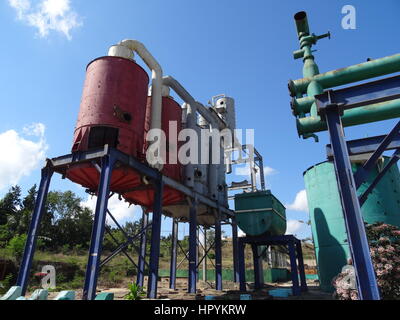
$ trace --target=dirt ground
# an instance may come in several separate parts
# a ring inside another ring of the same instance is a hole
[[[176,290],[169,289],[169,278],[163,278],[159,281],[158,292],[158,299],[165,300],[204,300],[206,295],[215,297],[214,300],[240,300],[240,295],[244,293],[239,291],[239,285],[229,281],[224,281],[223,285],[224,291],[219,291],[215,290],[215,284],[212,282],[199,281],[197,287],[197,294],[187,294],[187,279],[177,279]],[[314,281],[308,281],[309,291],[297,297],[291,296],[287,299],[278,298],[274,298],[268,294],[269,290],[280,288],[291,288],[291,283],[267,284],[260,290],[254,291],[252,283],[248,283],[247,286],[248,294],[252,295],[252,300],[331,300],[333,299],[331,294],[320,291]],[[115,300],[124,300],[124,297],[128,294],[127,286],[120,288],[98,288],[98,292],[113,292]],[[80,290],[76,292],[76,300],[80,300],[82,297],[82,291]],[[57,293],[50,293],[49,300],[54,299],[57,295]],[[145,283],[147,283],[147,278],[145,278]]]

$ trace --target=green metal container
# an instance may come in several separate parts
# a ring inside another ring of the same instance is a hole
[[[333,292],[332,280],[342,269],[347,263],[347,259],[350,258],[350,254],[342,208],[335,173],[333,162],[324,162],[313,167],[307,170],[304,175],[311,220],[311,224],[315,247],[321,289],[329,292]],[[400,226],[400,174],[397,166],[393,166],[387,173],[370,195],[368,199],[362,207],[362,214],[365,222],[370,223],[382,222],[398,226]],[[359,195],[366,189],[384,165],[383,160],[374,170],[366,183],[363,184],[358,191]],[[353,171],[355,171],[360,164],[353,163]],[[386,164],[389,159],[384,159]]]
[[[285,208],[279,200],[269,191],[262,191],[251,193],[246,193],[235,195],[235,212],[239,228],[249,236],[259,236],[263,235],[272,236],[276,236],[285,234],[287,225],[286,222],[286,212]]]

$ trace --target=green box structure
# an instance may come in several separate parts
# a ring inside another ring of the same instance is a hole
[[[345,224],[337,183],[334,166],[333,162],[324,162],[313,167],[307,170],[304,175],[311,221],[312,232],[314,240],[321,290],[329,292],[333,292],[332,279],[341,272],[342,268],[346,265],[350,254]],[[397,226],[400,226],[400,174],[397,166],[393,166],[387,173],[372,192],[365,203],[361,208],[364,221],[370,224],[381,222]],[[387,162],[389,158],[384,158],[375,168],[368,179],[358,190],[359,196],[363,193]],[[353,163],[353,171],[355,172],[360,164]]]
[[[286,220],[286,211],[284,205],[269,191],[261,191],[250,193],[244,193],[235,195],[235,212],[237,221],[239,228],[249,236],[259,236],[263,235],[270,236],[276,236],[285,234],[287,225]]]

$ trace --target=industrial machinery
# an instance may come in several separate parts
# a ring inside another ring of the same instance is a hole
[[[333,291],[332,279],[339,274],[351,256],[346,231],[333,162],[328,161],[312,167],[305,172],[304,176],[307,193],[311,224],[316,256],[318,265],[320,285],[322,290],[329,292]],[[361,209],[364,221],[370,224],[381,222],[393,225],[400,226],[400,181],[400,174],[397,166],[393,166],[374,189]],[[360,195],[366,190],[389,160],[388,158],[383,159],[374,169],[373,173],[359,189],[358,194]],[[360,159],[352,159],[354,174],[361,165]]]
[[[239,146],[236,150],[239,154],[238,159],[232,162],[236,164],[244,163],[248,164],[251,178],[251,183],[247,181],[235,183],[234,181],[228,190],[235,191],[242,190],[242,193],[237,193],[231,197],[235,203],[235,212],[236,222],[238,226],[247,236],[239,238],[238,258],[239,268],[239,276],[240,290],[246,291],[245,262],[245,257],[244,252],[246,243],[252,247],[254,271],[255,289],[261,289],[264,283],[263,258],[267,253],[271,256],[272,246],[280,246],[288,249],[290,261],[291,277],[293,285],[292,290],[293,295],[298,295],[308,290],[306,281],[302,251],[301,241],[297,239],[292,235],[285,235],[287,227],[286,212],[285,206],[273,195],[271,191],[265,189],[265,184],[263,158],[254,146],[250,145]],[[261,188],[258,187],[257,178],[259,174]],[[242,153],[248,155],[247,159]]]
[[[200,262],[197,254],[198,238],[198,227],[215,229],[215,259],[216,273],[215,286],[217,290],[222,290],[221,224],[232,224],[234,255],[234,269],[236,280],[238,271],[237,250],[237,229],[235,215],[228,205],[228,189],[225,175],[230,172],[231,166],[226,152],[236,140],[234,134],[236,128],[235,99],[223,95],[215,96],[210,106],[206,106],[196,101],[178,81],[169,76],[164,77],[162,68],[142,43],[135,40],[125,40],[110,48],[108,56],[97,58],[88,65],[78,119],[75,130],[71,154],[49,160],[44,169],[17,283],[22,289],[22,296],[26,292],[38,231],[51,179],[54,172],[86,188],[88,193],[97,196],[97,200],[84,287],[83,299],[92,300],[96,298],[96,289],[99,270],[119,253],[124,253],[134,265],[126,249],[135,238],[140,237],[137,284],[143,286],[145,267],[148,267],[148,298],[157,298],[158,267],[160,246],[161,214],[173,218],[170,282],[171,288],[175,287],[177,263],[178,227],[179,222],[189,222],[189,252],[185,255],[189,261],[188,292],[196,293],[197,273]],[[122,200],[143,207],[142,230],[136,235],[127,235],[123,230],[108,208],[108,199],[115,194]],[[126,243],[116,243],[117,249],[108,257],[101,261],[103,234],[110,231],[106,226],[106,215],[111,217],[116,226],[122,230],[126,238]],[[151,71],[151,85],[146,71],[135,62],[135,53],[140,56]],[[146,262],[147,233],[151,226],[151,237],[150,260]],[[171,88],[185,103],[181,107],[170,95]]]
[[[289,90],[292,98],[291,107],[296,120],[298,133],[305,139],[312,137],[318,142],[317,132],[328,130],[331,142],[327,147],[329,161],[310,168],[304,175],[305,179],[320,278],[323,290],[332,290],[330,282],[351,257],[355,270],[358,293],[361,300],[379,300],[380,296],[375,274],[370,255],[364,223],[383,222],[399,225],[399,199],[397,194],[399,189],[399,172],[396,165],[400,154],[399,134],[400,121],[388,135],[355,140],[346,142],[344,135],[344,127],[397,118],[400,116],[400,77],[397,76],[335,90],[331,88],[386,75],[400,71],[400,54],[378,59],[369,59],[364,63],[320,74],[312,49],[320,39],[330,37],[330,33],[318,36],[310,32],[307,15],[304,11],[294,15],[300,47],[294,54],[294,59],[304,59],[303,78],[289,82]],[[383,158],[383,153],[388,150],[397,150],[392,157]]]
[[[265,191],[260,191],[256,192],[239,194],[235,196],[235,211],[238,227],[250,236],[260,236],[262,235],[277,236],[285,234],[286,230],[286,217],[285,208],[277,198],[272,194],[270,190]]]

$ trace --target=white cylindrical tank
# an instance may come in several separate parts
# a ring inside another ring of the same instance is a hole
[[[232,130],[236,130],[236,120],[235,101],[233,98],[225,96],[226,95],[221,95],[220,97],[215,99],[214,102],[213,107],[225,122],[228,128]]]

